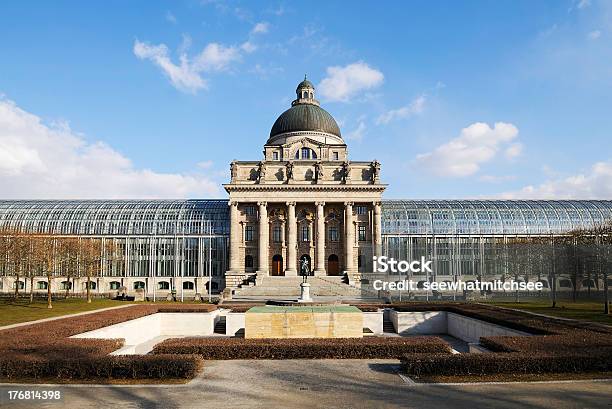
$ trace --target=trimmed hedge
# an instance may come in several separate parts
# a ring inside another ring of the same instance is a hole
[[[239,359],[381,359],[385,358],[396,359],[404,354],[413,353],[433,353],[450,354],[450,346],[440,338],[424,336],[406,338],[392,337],[339,338],[335,339],[254,339],[232,338],[183,338],[166,340],[154,347],[152,354],[196,354],[206,359],[224,360]]]
[[[106,380],[113,379],[189,379],[197,375],[203,363],[202,358],[196,355],[146,355],[142,356],[94,356],[77,359],[55,357],[47,359],[39,357],[24,357],[18,360],[8,357],[0,357],[0,373],[2,377],[9,380],[26,378],[31,379],[93,380],[98,379]]]
[[[160,306],[145,304],[92,313],[76,317],[62,318],[42,323],[28,325],[0,331],[0,379],[36,379],[45,378],[86,380],[104,378],[130,379],[169,378],[191,378],[196,374],[201,362],[201,357],[183,355],[162,355],[154,357],[142,356],[115,356],[107,355],[125,345],[123,339],[101,339],[69,338],[74,335],[160,312],[208,312],[214,310],[217,306],[204,304],[192,305]]]
[[[598,354],[585,354],[579,355],[569,354],[554,354],[528,355],[516,352],[512,353],[455,354],[451,355],[443,354],[423,354],[405,355],[401,360],[402,369],[410,375],[418,376],[439,375],[457,375],[461,376],[470,375],[520,374],[567,373],[594,372],[604,372],[612,370],[612,354],[608,353]]]

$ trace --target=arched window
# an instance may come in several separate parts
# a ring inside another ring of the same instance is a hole
[[[68,290],[72,289],[72,283],[68,281],[62,281],[60,287],[63,290]]]
[[[253,268],[254,263],[253,262],[253,257],[250,255],[246,255],[245,258],[245,268]]]
[[[119,281],[114,281],[110,282],[110,289],[113,290],[118,290],[120,288],[121,284]]]
[[[45,281],[38,281],[37,284],[37,289],[40,290],[47,290],[48,288],[48,283]]]
[[[582,280],[582,286],[585,287],[595,287],[595,283],[594,280],[590,279],[586,279]]]
[[[186,290],[194,290],[194,282],[190,281],[186,281],[184,282],[183,283],[183,289]]]
[[[538,282],[541,282],[543,286],[543,288],[547,288],[549,287],[548,284],[547,280],[541,279],[542,280],[538,280]]]
[[[90,281],[89,284],[89,289],[91,290],[95,290],[97,287],[97,283],[94,281]],[[86,281],[83,285],[84,290],[88,289],[87,288],[87,283]]]
[[[13,283],[13,288],[18,288],[19,290],[23,290],[25,287],[25,285],[23,281],[18,281]]]
[[[160,281],[158,284],[158,289],[161,290],[168,290],[170,289],[170,285],[169,282],[165,281]]]
[[[559,286],[561,287],[568,288],[572,287],[571,281],[568,279],[561,279],[559,282]]]
[[[144,289],[145,287],[145,283],[142,281],[136,281],[135,283],[134,281],[133,287],[135,290],[138,289]]]
[[[296,150],[295,159],[309,160],[313,159],[317,159],[317,155],[315,151],[307,147],[304,147],[297,151]],[[300,156],[301,153],[301,158]]]

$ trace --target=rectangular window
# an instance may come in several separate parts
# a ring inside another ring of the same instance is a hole
[[[358,240],[361,241],[366,241],[366,226],[364,225],[359,225],[358,228]]]
[[[251,225],[247,225],[245,228],[245,241],[253,241],[254,231],[254,227]]]
[[[278,159],[279,161],[279,157],[278,152],[273,152],[273,160],[277,161]]]
[[[339,160],[339,153],[337,151],[333,151],[335,152],[332,152],[332,160],[337,161]]]
[[[332,242],[337,242],[338,240],[338,228],[336,227],[329,227],[329,240]]]
[[[309,226],[307,225],[303,225],[301,231],[301,240],[305,242],[309,241]]]
[[[281,227],[279,226],[274,226],[273,231],[273,241],[276,243],[280,243],[281,241]]]
[[[245,207],[245,214],[248,216],[254,216],[256,213],[256,207],[251,205]]]
[[[367,214],[368,209],[367,206],[359,205],[360,206],[356,206],[356,214],[358,215],[362,215]]]

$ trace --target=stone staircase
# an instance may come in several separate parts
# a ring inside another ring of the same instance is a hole
[[[268,297],[272,298],[281,297],[290,297],[294,298],[300,296],[300,284],[303,282],[302,277],[286,277],[282,276],[278,277],[266,276],[268,277],[258,277],[256,285],[252,285],[242,286],[235,291],[234,299],[253,297]],[[330,297],[353,298],[358,299],[363,298],[363,294],[360,288],[343,283],[343,276],[330,276],[320,277],[312,276],[308,278],[308,282],[311,286],[310,291],[311,296],[326,297]]]

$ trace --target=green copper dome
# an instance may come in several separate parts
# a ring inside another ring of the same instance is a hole
[[[299,90],[303,88],[310,88],[314,89],[314,85],[308,80],[306,78],[301,82],[299,83],[296,90]]]
[[[308,131],[323,132],[341,137],[341,133],[338,125],[332,116],[326,111],[317,105],[309,103],[296,104],[281,114],[272,127],[270,134],[270,138],[282,134],[291,132]]]

